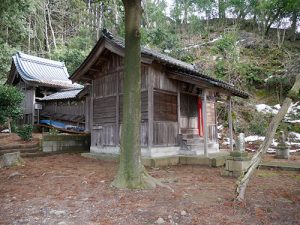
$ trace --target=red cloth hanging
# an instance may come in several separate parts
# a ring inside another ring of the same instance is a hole
[[[198,97],[198,102],[197,106],[198,112],[198,126],[199,136],[202,136],[200,137],[204,136],[203,118],[202,103],[201,97]]]

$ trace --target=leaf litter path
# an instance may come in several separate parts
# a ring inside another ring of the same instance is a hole
[[[174,192],[167,188],[159,187],[153,190],[138,190],[132,191],[115,189],[110,186],[117,169],[117,163],[107,162],[84,158],[76,154],[63,154],[46,157],[25,158],[25,166],[4,169],[0,169],[0,224],[45,224],[49,225],[86,224],[155,224],[158,218],[162,218],[166,224],[289,224],[299,224],[300,218],[300,172],[259,170],[251,182],[246,194],[247,203],[237,205],[232,202],[236,179],[220,176],[221,169],[196,166],[175,166],[162,169],[148,168],[149,173],[156,178],[161,180],[172,188]]]

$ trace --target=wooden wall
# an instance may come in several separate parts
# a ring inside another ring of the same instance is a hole
[[[180,96],[180,127],[184,129],[188,128],[193,129],[197,129],[198,127],[198,114],[197,101],[198,97],[197,96],[184,93],[181,93]]]
[[[182,128],[186,127],[197,128],[197,97],[182,99],[182,107],[192,110],[184,111],[181,118],[189,118],[186,120],[181,120],[182,125],[178,123],[178,98],[180,82],[167,77],[163,66],[155,64],[149,65],[142,65],[141,100],[141,146],[147,147],[149,140],[151,146],[179,146],[178,140],[179,126]],[[101,71],[94,76],[92,92],[92,99],[93,117],[92,122],[93,126],[92,139],[92,146],[118,146],[120,141],[122,122],[122,111],[123,73],[122,58],[116,55],[109,54],[105,63],[101,65]],[[209,102],[207,109],[209,116],[208,122],[212,124],[215,121],[214,102]]]
[[[92,139],[92,146],[119,146],[120,140],[122,123],[123,93],[123,66],[122,58],[114,54],[109,54],[106,61],[101,66],[101,71],[96,76],[92,86],[92,99],[93,117],[92,122],[93,126]],[[142,64],[141,91],[142,89],[141,98],[141,123],[141,146],[147,146],[148,136],[148,91],[147,89],[148,85],[147,81],[148,71],[148,67]]]
[[[213,101],[208,101],[207,104],[207,124],[210,125],[214,125],[216,124],[215,111],[216,110],[215,107],[215,102]]]
[[[85,115],[85,103],[84,101],[68,100],[65,100],[61,101],[48,101],[44,102],[44,105],[42,110],[41,113],[53,113],[64,114],[68,115],[81,116]]]
[[[159,65],[155,65],[150,67],[149,76],[151,76],[153,91],[153,146],[178,146],[178,121],[177,102],[177,98],[178,82],[167,77],[163,66]]]

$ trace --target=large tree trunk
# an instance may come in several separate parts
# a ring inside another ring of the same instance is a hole
[[[123,0],[125,11],[125,48],[124,71],[124,79],[123,108],[122,127],[120,161],[118,172],[116,177],[112,184],[114,187],[121,188],[138,189],[155,187],[155,183],[151,177],[146,173],[141,160],[140,130],[141,120],[141,64],[140,29],[142,9],[141,6],[141,0]]]
[[[244,176],[242,176],[239,182],[236,190],[237,194],[237,200],[239,201],[244,201],[245,191],[248,183],[251,177],[256,169],[260,163],[262,159],[262,156],[265,154],[269,147],[273,139],[279,124],[282,120],[286,114],[290,105],[291,105],[293,99],[297,99],[297,96],[299,92],[300,86],[300,74],[298,74],[296,78],[296,80],[292,88],[289,92],[288,96],[284,101],[279,111],[276,116],[274,116],[270,124],[263,143],[260,146],[257,152],[252,158],[250,162],[250,165],[247,171]]]

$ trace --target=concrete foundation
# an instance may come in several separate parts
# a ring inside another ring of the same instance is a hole
[[[51,134],[47,135],[43,136],[42,144],[41,142],[43,152],[53,152],[60,151],[64,152],[81,151],[89,151],[90,141],[90,135],[66,134],[49,135]]]
[[[155,158],[174,157],[183,155],[190,156],[200,156],[204,155],[204,151],[203,147],[194,148],[190,150],[182,150],[180,146],[154,146],[150,148],[146,147],[142,147],[141,150],[142,157]],[[92,153],[107,154],[113,154],[117,155],[120,154],[120,147],[118,146],[91,146],[90,148],[90,152]],[[209,143],[208,146],[208,152],[209,154],[218,153],[219,151],[219,144],[217,143]]]
[[[190,156],[182,155],[163,157],[147,157],[143,156],[142,161],[145,166],[154,167],[160,167],[176,165],[202,165],[216,167],[221,167],[225,165],[225,160],[229,153],[225,152],[222,152],[218,153],[213,153],[208,155],[208,157],[202,156]],[[111,161],[118,162],[119,160],[119,155],[117,154],[94,153],[93,153],[92,152],[88,153],[82,153],[82,156],[89,158],[92,158],[107,161]]]

